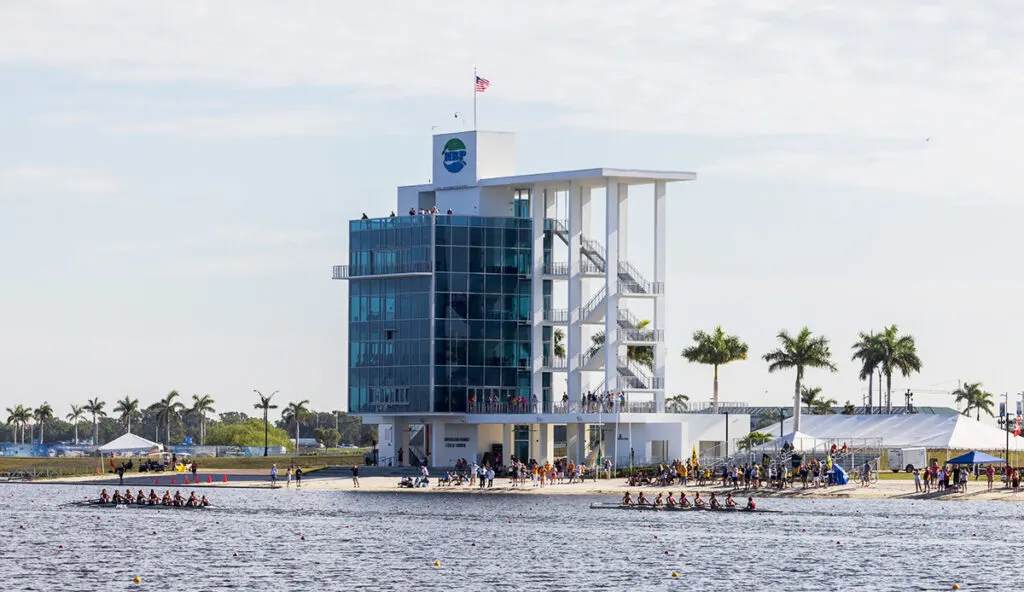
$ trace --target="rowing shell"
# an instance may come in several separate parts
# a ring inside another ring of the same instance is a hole
[[[713,509],[709,507],[705,507],[699,508],[695,507],[669,506],[656,506],[652,504],[640,504],[630,505],[594,502],[590,505],[590,509],[629,510],[660,511],[676,512],[703,511],[730,513],[771,513],[775,514],[783,512],[778,510],[765,510],[761,509],[749,510],[742,508],[723,508]]]
[[[134,503],[128,504],[116,504],[112,502],[104,503],[97,500],[75,502],[68,505],[106,508],[125,509],[140,509],[163,510],[199,510],[210,509],[214,506],[185,506],[163,505],[159,504],[155,505],[139,505]]]

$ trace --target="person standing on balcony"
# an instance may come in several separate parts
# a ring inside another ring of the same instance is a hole
[[[400,447],[397,452],[397,462],[399,467],[403,466],[403,457],[404,451],[402,447]]]

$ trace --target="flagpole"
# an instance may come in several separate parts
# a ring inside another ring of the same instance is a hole
[[[478,78],[476,66],[474,68],[473,108],[473,130],[475,131],[477,127],[477,76]]]

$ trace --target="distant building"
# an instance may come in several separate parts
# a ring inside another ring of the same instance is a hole
[[[666,184],[696,179],[695,172],[603,168],[516,175],[513,134],[469,131],[433,136],[433,183],[400,187],[392,217],[365,217],[349,222],[349,263],[334,267],[333,278],[349,281],[348,411],[379,427],[379,453],[382,464],[395,459],[400,448],[407,464],[412,454],[437,466],[452,466],[459,457],[488,463],[515,457],[542,461],[555,459],[555,426],[565,426],[565,455],[578,462],[610,457],[618,466],[690,457],[693,448],[710,451],[749,432],[749,416],[678,413],[665,403],[665,360],[666,197]],[[629,220],[648,222],[645,248],[630,253]],[[365,207],[389,211],[392,206],[369,199]],[[646,209],[630,208],[630,198],[647,200]]]

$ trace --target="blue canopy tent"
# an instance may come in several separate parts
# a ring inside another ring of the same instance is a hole
[[[949,460],[947,464],[958,465],[996,464],[1005,463],[1005,459],[997,457],[978,451],[972,451]]]

